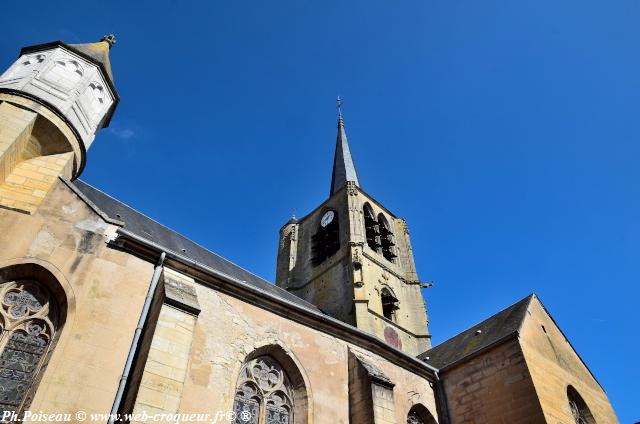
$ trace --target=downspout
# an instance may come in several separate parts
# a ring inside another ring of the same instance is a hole
[[[152,301],[156,291],[166,255],[163,250],[155,267],[154,271],[141,314],[138,322],[127,358],[124,370],[121,378],[113,405],[109,416],[108,424],[113,424],[116,420],[117,416],[122,400],[127,380],[129,376],[138,347],[140,338],[143,328],[148,316]]]
[[[439,417],[440,424],[450,424],[451,422],[448,400],[443,381],[442,382],[438,371],[436,374],[436,381],[435,394],[439,401],[441,408],[437,408],[442,412]]]

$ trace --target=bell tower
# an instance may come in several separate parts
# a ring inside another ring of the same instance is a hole
[[[99,42],[87,44],[68,44],[58,41],[23,48],[18,59],[0,77],[0,207],[7,208],[29,214],[33,214],[61,175],[69,179],[77,179],[86,164],[86,153],[99,129],[107,127],[119,99],[113,81],[109,59],[110,48],[115,42],[115,37],[111,35],[102,38]]]
[[[276,277],[276,284],[317,306],[325,313],[372,334],[403,351],[416,355],[429,349],[431,345],[425,303],[420,290],[422,286],[416,272],[408,229],[405,220],[395,215],[362,189],[348,143],[339,101],[337,137],[329,198],[307,215],[297,220],[293,218],[283,226],[280,232]]]

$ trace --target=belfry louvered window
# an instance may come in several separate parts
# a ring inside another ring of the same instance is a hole
[[[334,255],[340,248],[339,225],[339,221],[337,213],[332,210],[328,210],[323,215],[317,230],[311,237],[311,261],[313,266],[316,266],[322,263],[328,258]]]
[[[1,318],[0,327],[1,331],[0,342],[0,413],[10,411],[20,415],[29,404],[34,393],[36,384],[46,356],[52,346],[57,326],[58,314],[57,306],[47,290],[39,282],[31,280],[19,280],[0,283],[0,312]]]
[[[386,318],[390,320],[395,320],[396,312],[399,308],[398,304],[398,300],[388,287],[384,287],[381,291],[381,299],[383,315]]]
[[[395,242],[394,235],[392,231],[391,227],[387,220],[383,214],[379,214],[378,218],[378,222],[380,230],[380,240],[382,252],[383,256],[389,261],[393,262],[397,256],[395,246]]]
[[[261,356],[246,363],[241,370],[237,386],[234,404],[235,419],[234,424],[287,424],[294,423],[293,389],[288,377],[278,362],[269,356]]]
[[[380,233],[380,229],[371,206],[367,202],[363,208],[365,229],[366,241],[368,246],[373,250],[378,252],[381,247]]]

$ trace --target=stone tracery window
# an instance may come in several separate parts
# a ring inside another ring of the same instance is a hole
[[[288,377],[278,362],[269,356],[260,356],[250,361],[243,366],[238,381],[234,403],[234,411],[236,415],[235,424],[289,424],[294,422],[293,411],[293,389]]]
[[[58,312],[56,303],[45,288],[39,282],[31,280],[18,280],[0,283],[0,412],[13,411],[20,414],[31,400],[45,357],[52,346],[58,322]]]

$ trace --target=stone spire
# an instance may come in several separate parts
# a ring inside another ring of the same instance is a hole
[[[338,128],[335,153],[333,166],[330,196],[332,196],[346,185],[349,181],[354,182],[356,186],[360,187],[357,172],[351,154],[348,143],[341,110],[342,101],[339,96],[337,100],[338,114]]]

